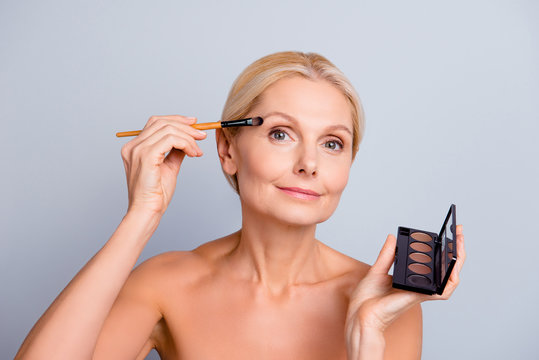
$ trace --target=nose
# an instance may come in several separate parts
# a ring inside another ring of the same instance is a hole
[[[318,155],[316,150],[316,146],[310,145],[304,143],[302,146],[298,147],[297,152],[297,157],[296,162],[294,166],[294,173],[299,175],[316,176],[318,169]]]

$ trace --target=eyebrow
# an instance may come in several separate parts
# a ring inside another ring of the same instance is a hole
[[[287,120],[297,125],[298,123],[297,119],[290,115],[279,111],[273,111],[268,113],[261,117],[264,119],[268,117],[274,116],[276,115],[286,119]],[[339,130],[337,129],[343,130],[347,132],[353,137],[352,131],[346,126],[341,124],[334,124],[336,125],[331,125],[326,128],[326,129],[331,130]]]

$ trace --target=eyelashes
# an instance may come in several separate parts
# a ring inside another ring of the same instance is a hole
[[[272,139],[275,140],[279,141],[283,141],[285,140],[284,137],[289,137],[289,135],[284,131],[280,129],[272,129],[269,134]],[[279,135],[277,138],[276,135]]]
[[[272,141],[279,142],[286,141],[290,140],[290,136],[288,134],[284,129],[280,128],[275,128],[269,131],[269,136]],[[330,150],[336,152],[341,152],[344,148],[344,143],[340,139],[335,137],[327,140],[324,144],[324,147]]]
[[[337,140],[328,140],[325,144],[325,145],[332,144],[332,146],[326,146],[326,148],[328,148],[332,150],[341,151],[344,149],[343,143]],[[335,149],[338,147],[338,150]]]

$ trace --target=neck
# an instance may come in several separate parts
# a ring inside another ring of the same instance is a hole
[[[230,255],[230,259],[233,263],[234,267],[240,271],[241,276],[252,281],[257,282],[273,294],[282,294],[292,285],[303,283],[310,283],[318,281],[321,273],[320,262],[320,252],[319,243],[315,238],[316,224],[303,226],[284,223],[278,220],[263,216],[254,212],[242,210],[242,228],[238,233],[238,245]]]

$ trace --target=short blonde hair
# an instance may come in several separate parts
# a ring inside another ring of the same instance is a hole
[[[230,90],[220,120],[225,121],[244,118],[260,100],[262,93],[271,85],[281,79],[289,77],[298,76],[312,80],[325,80],[336,86],[350,102],[353,127],[352,160],[354,159],[363,136],[365,127],[365,120],[363,108],[359,97],[351,83],[339,69],[327,59],[321,55],[313,52],[305,53],[297,51],[285,51],[271,54],[263,57],[250,64],[235,80]],[[238,184],[236,175],[231,175],[224,173],[226,178],[235,191],[239,194]],[[237,127],[221,129],[232,138],[241,130]]]

